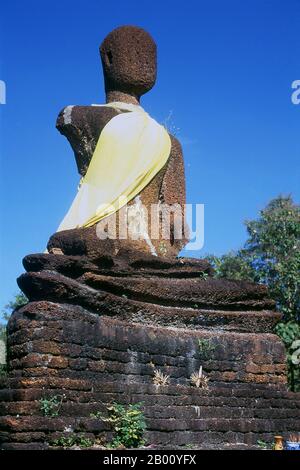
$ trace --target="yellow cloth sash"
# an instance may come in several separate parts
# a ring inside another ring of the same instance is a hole
[[[112,118],[102,130],[89,166],[71,206],[68,212],[59,226],[58,231],[81,227],[89,227],[117,211],[141,192],[161,169],[166,163],[170,154],[171,146],[170,138],[166,130],[147,114],[140,106],[118,102],[102,105],[132,112],[122,113]]]

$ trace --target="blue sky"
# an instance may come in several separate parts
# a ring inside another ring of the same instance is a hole
[[[7,104],[0,106],[1,196],[1,254],[0,305],[6,304],[17,290],[15,279],[23,270],[21,260],[26,254],[43,251],[50,236],[55,230],[72,201],[78,181],[73,153],[66,140],[55,130],[55,122],[60,109],[69,104],[104,103],[103,81],[98,46],[109,31],[122,24],[131,24],[143,27],[151,33],[158,45],[158,79],[155,88],[142,99],[142,104],[151,115],[162,123],[172,110],[172,122],[183,145],[186,166],[187,202],[205,204],[205,246],[193,256],[202,256],[206,253],[220,254],[240,247],[246,239],[243,221],[257,216],[259,210],[279,194],[292,194],[296,202],[300,203],[300,107],[291,103],[291,83],[300,77],[299,63],[300,37],[299,32],[300,0],[202,1],[170,1],[116,0],[109,2],[91,0],[81,1],[25,1],[6,2],[1,8],[0,79],[7,83]]]

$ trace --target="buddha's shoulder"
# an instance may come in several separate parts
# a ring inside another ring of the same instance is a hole
[[[180,141],[177,137],[170,133],[169,132],[169,136],[171,141],[171,155],[182,154],[182,147]]]
[[[114,117],[120,113],[112,107],[95,105],[85,106],[70,105],[63,108],[60,112],[57,119],[56,124],[57,129],[62,133],[69,128],[81,129],[83,130],[87,128],[94,129],[102,129],[106,123],[110,121]]]

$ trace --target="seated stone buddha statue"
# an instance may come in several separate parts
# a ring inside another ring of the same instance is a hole
[[[109,253],[114,255],[121,249],[137,250],[159,256],[175,257],[187,242],[187,228],[184,221],[185,183],[183,157],[180,143],[144,111],[140,104],[140,98],[154,86],[157,72],[156,44],[148,33],[139,27],[125,26],[114,30],[106,37],[100,47],[104,77],[106,97],[106,105],[76,106],[68,106],[60,112],[57,122],[57,128],[69,141],[74,151],[78,170],[82,178],[81,185],[70,209],[57,231],[51,238],[48,245],[49,252],[66,254]],[[180,210],[182,231],[174,233],[174,207]],[[113,237],[104,236],[112,221],[116,227]],[[120,211],[126,202],[125,218],[120,217]],[[170,226],[163,232],[162,228],[164,220]],[[123,231],[120,236],[121,219]],[[102,238],[98,235],[102,229]]]
[[[270,331],[281,316],[274,312],[275,302],[269,298],[266,287],[243,281],[214,279],[212,266],[205,259],[183,258],[176,256],[187,241],[184,219],[185,187],[183,156],[179,142],[147,114],[140,105],[140,97],[154,86],[156,75],[156,45],[148,33],[138,27],[126,26],[112,31],[105,39],[100,47],[105,81],[106,105],[68,106],[60,112],[56,126],[69,141],[75,153],[78,170],[82,178],[80,187],[70,208],[56,232],[48,241],[48,254],[33,254],[25,257],[23,263],[27,272],[19,277],[18,284],[31,301],[44,300],[80,305],[90,310],[133,321],[164,324],[193,325],[197,328],[208,327],[242,331]],[[162,205],[169,207],[177,206],[183,209],[182,237],[175,235],[175,216],[170,215],[169,239],[163,231],[164,219],[157,217],[155,238],[146,221],[153,207],[160,209]],[[120,197],[126,200],[128,237],[120,236],[122,221],[117,217],[125,207]],[[99,236],[104,234],[111,221],[116,222],[116,237]]]

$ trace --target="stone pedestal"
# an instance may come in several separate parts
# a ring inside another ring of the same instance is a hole
[[[111,438],[111,430],[99,419],[90,418],[90,414],[98,411],[105,413],[106,405],[113,402],[124,403],[142,402],[147,424],[146,442],[162,447],[193,445],[200,448],[247,448],[255,446],[259,438],[271,442],[276,433],[285,436],[300,430],[300,394],[288,392],[284,348],[280,339],[271,332],[280,315],[267,309],[272,305],[263,286],[211,279],[209,265],[205,261],[120,258],[96,260],[60,255],[32,255],[23,262],[29,271],[20,278],[19,283],[31,301],[13,314],[8,326],[8,377],[2,380],[1,401],[1,444],[3,449],[48,449],[55,439],[70,432],[80,433],[92,439]],[[43,417],[39,400],[55,396],[65,396],[57,417]],[[208,391],[191,385],[190,376],[201,367],[209,380]],[[167,386],[154,385],[154,368],[171,377]]]

